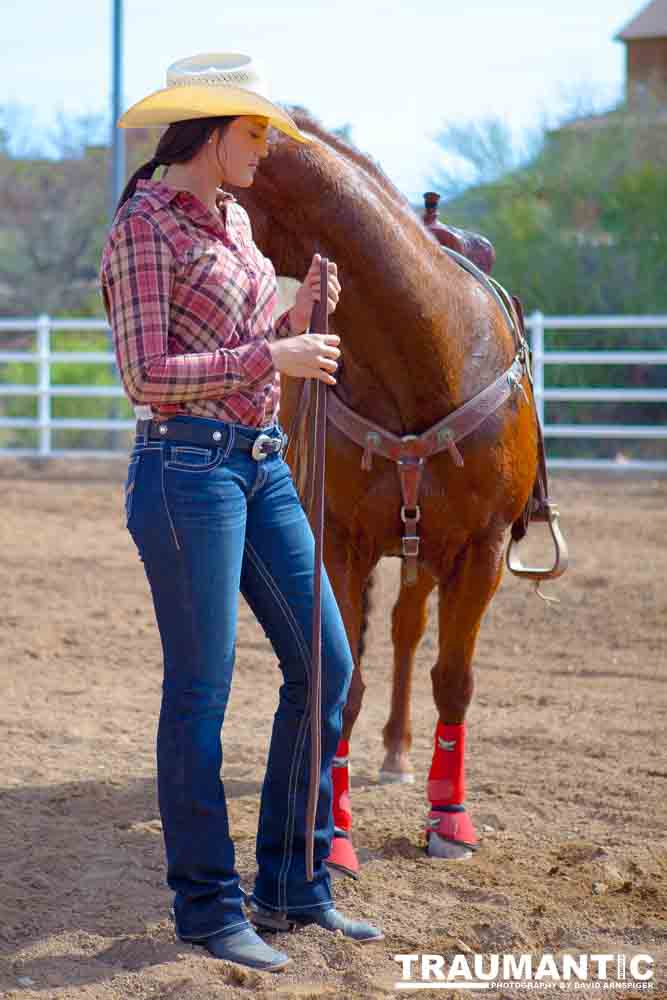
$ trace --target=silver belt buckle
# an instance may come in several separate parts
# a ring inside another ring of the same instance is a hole
[[[264,442],[272,443],[274,439],[268,435],[260,434],[254,441],[251,454],[256,461],[260,461],[265,460],[269,452],[261,451]]]

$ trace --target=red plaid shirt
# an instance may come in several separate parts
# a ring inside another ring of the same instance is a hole
[[[191,193],[173,188],[160,181],[139,180],[135,195],[124,205],[114,221],[103,251],[100,276],[105,309],[112,329],[114,346],[123,386],[134,408],[150,406],[153,415],[165,416],[182,413],[261,427],[275,421],[279,408],[280,376],[273,365],[268,345],[274,338],[292,335],[287,312],[273,322],[277,291],[274,267],[253,242],[248,214],[229,193],[218,191],[219,213],[212,213]],[[143,408],[136,414],[147,415]]]

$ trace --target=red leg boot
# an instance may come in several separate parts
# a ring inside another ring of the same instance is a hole
[[[469,856],[470,852],[477,849],[478,843],[473,824],[463,804],[465,796],[464,762],[465,742],[465,724],[445,725],[439,720],[436,728],[434,752],[428,782],[428,798],[432,806],[427,821],[426,830],[428,853],[432,856],[451,858],[461,858]]]
[[[330,854],[325,860],[326,864],[357,879],[359,870],[359,862],[351,840],[352,817],[349,790],[350,786],[349,779],[349,741],[340,739],[332,765],[334,833]]]

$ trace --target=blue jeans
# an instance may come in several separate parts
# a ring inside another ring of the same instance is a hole
[[[168,423],[207,425],[222,432],[219,444],[210,448],[137,436],[130,458],[125,490],[127,526],[136,545],[150,585],[164,658],[164,679],[157,742],[158,797],[166,850],[168,883],[173,891],[177,935],[184,940],[198,940],[247,926],[220,773],[222,764],[221,730],[230,691],[235,654],[238,595],[240,591],[271,642],[283,675],[262,791],[256,847],[257,869],[253,897],[264,907],[292,914],[333,907],[330,876],[324,864],[333,834],[331,763],[338,744],[353,661],[344,625],[325,570],[322,581],[322,759],[315,833],[314,881],[305,881],[305,819],[308,789],[310,743],[308,710],[314,551],[313,536],[286,463],[279,452],[258,461],[237,446],[239,436],[282,435],[279,425],[260,429],[196,417],[175,416]]]

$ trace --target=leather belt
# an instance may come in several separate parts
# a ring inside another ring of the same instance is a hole
[[[137,424],[137,434],[144,436],[149,440],[164,440],[206,447],[225,447],[233,430],[224,427],[221,429],[203,424],[171,422],[167,420],[139,420]],[[251,437],[234,429],[234,442],[233,447],[250,452],[255,460],[262,462],[268,455],[283,451],[288,436],[282,432],[279,436],[273,436],[263,433]]]

